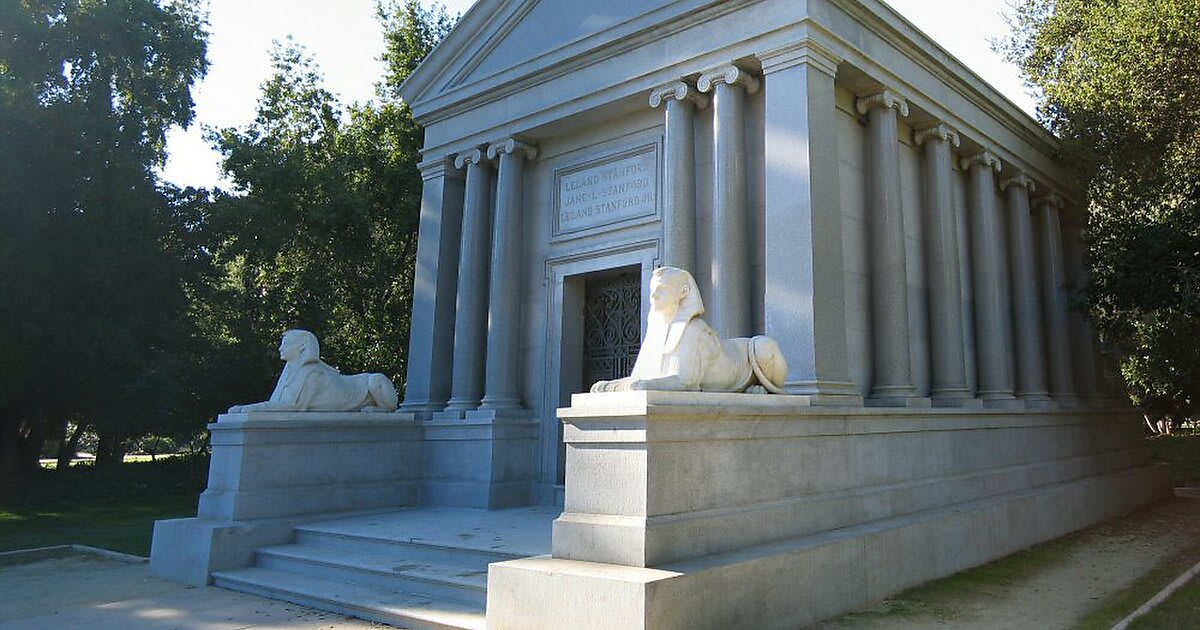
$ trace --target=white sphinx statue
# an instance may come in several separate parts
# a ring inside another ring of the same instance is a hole
[[[279,348],[279,354],[285,365],[270,399],[263,402],[230,407],[229,413],[242,413],[252,411],[367,411],[392,412],[398,408],[398,397],[395,387],[386,375],[375,373],[343,375],[335,368],[321,361],[319,343],[315,335],[307,330],[290,330],[284,333]]]
[[[647,330],[631,375],[623,379],[596,382],[591,388],[592,393],[637,390],[780,393],[788,372],[787,364],[776,342],[767,336],[723,340],[700,316],[706,311],[696,283],[689,271],[665,266],[654,271],[650,283],[651,310],[648,317]]]

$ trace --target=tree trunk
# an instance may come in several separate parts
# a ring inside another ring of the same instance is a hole
[[[61,471],[66,470],[77,455],[79,442],[88,425],[79,423],[72,434],[64,436],[63,440],[60,444],[59,453],[58,453],[56,470]]]
[[[123,446],[120,440],[111,434],[100,433],[97,448],[95,464],[97,468],[107,468],[114,467],[122,463],[123,459]]]

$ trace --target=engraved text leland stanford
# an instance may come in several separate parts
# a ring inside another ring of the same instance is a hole
[[[555,234],[564,234],[656,214],[658,192],[657,171],[657,155],[654,147],[646,147],[635,151],[559,172],[557,176],[558,200]]]

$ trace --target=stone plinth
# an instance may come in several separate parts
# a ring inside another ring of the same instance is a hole
[[[1114,516],[1164,495],[1169,488],[1162,470],[1149,464],[1136,416],[1128,411],[812,408],[784,396],[633,392],[575,396],[572,407],[560,410],[567,447],[566,505],[554,528],[552,556],[493,564],[489,576],[489,628],[795,628]]]
[[[463,418],[452,412],[436,412],[430,421],[423,423],[424,437],[421,482],[421,501],[427,505],[496,509],[525,505],[529,500],[533,474],[537,426],[526,409],[479,409],[465,412]]]
[[[151,553],[151,568],[154,574],[191,584],[206,584],[211,571],[249,565],[254,547],[286,542],[294,525],[310,518],[328,518],[328,514],[399,508],[417,503],[419,490],[421,425],[408,413],[323,412],[254,412],[222,415],[210,426],[212,453],[207,490],[201,494],[197,518],[156,522]]]

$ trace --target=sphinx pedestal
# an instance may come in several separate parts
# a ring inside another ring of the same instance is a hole
[[[419,494],[421,425],[408,413],[324,412],[252,412],[220,415],[217,422],[210,424],[212,456],[207,489],[200,496],[197,518],[156,521],[152,542],[151,571],[158,576],[194,585],[207,584],[213,571],[250,565],[255,548],[287,542],[294,526],[309,520],[330,518],[330,514],[399,508],[416,504]]]
[[[1044,410],[821,408],[784,396],[647,392],[576,395],[570,408],[560,410],[567,447],[566,509],[554,525],[552,555],[492,564],[488,573],[488,628],[796,628],[878,600],[912,586],[986,562],[1120,514],[1167,495],[1170,486],[1162,468],[1149,464],[1136,414],[1121,410]]]

